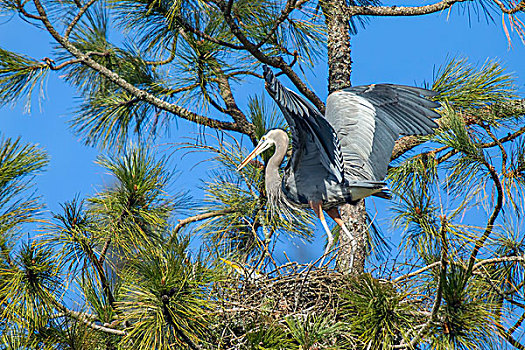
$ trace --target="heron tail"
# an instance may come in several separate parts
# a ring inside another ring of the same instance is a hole
[[[373,196],[380,197],[378,198],[388,199],[388,200],[392,199],[392,195],[390,190],[387,188],[383,188],[378,192],[373,194]]]
[[[390,191],[389,191],[385,182],[373,181],[357,181],[349,184],[350,192],[351,192],[352,202],[362,199],[369,196],[374,196],[387,199],[390,199],[391,197]]]

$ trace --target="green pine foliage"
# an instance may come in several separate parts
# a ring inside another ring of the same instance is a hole
[[[46,153],[36,145],[22,144],[19,138],[15,140],[1,137],[0,142],[0,232],[4,235],[19,233],[22,224],[33,220],[33,216],[37,213],[41,206],[36,196],[27,195],[27,191],[31,188],[31,181],[33,176],[41,171],[48,164],[48,158]]]
[[[156,159],[145,149],[132,147],[120,156],[101,157],[99,163],[113,175],[113,183],[94,196],[85,200],[75,199],[62,205],[63,212],[55,214],[53,221],[43,227],[43,234],[19,245],[14,245],[7,235],[13,231],[10,226],[2,226],[1,302],[1,328],[4,346],[9,349],[14,338],[24,348],[55,348],[58,343],[83,349],[91,343],[94,349],[120,343],[131,348],[171,347],[185,337],[196,338],[203,334],[203,325],[207,323],[202,316],[209,304],[208,288],[213,271],[198,257],[192,258],[187,250],[188,240],[173,239],[171,232],[171,218],[188,199],[184,193],[177,196],[167,194],[171,174],[166,170],[166,159]],[[32,173],[45,165],[45,156],[32,146],[14,145],[9,141],[3,144],[4,188],[16,189],[8,182]],[[118,325],[136,323],[136,327],[124,337],[107,336],[96,328],[114,322],[118,317]],[[151,330],[151,326],[168,320],[172,323],[172,336],[160,339]],[[29,202],[17,201],[18,205],[24,204],[34,211]],[[188,323],[188,319],[199,315],[198,319]],[[151,307],[157,307],[158,313],[151,313]],[[146,262],[141,258],[145,256],[151,257]],[[66,300],[76,300],[73,306]]]
[[[25,109],[30,112],[31,104],[31,98],[37,86],[41,97],[43,95],[43,86],[45,79],[50,67],[45,63],[37,61],[31,58],[8,51],[4,49],[0,48],[0,106],[16,103],[20,99],[26,97]]]
[[[395,208],[395,222],[405,230],[406,252],[420,259],[428,265],[446,262],[446,273],[440,278],[437,268],[429,280],[412,281],[410,288],[417,288],[411,293],[432,296],[438,288],[442,296],[440,310],[428,325],[428,346],[433,349],[448,349],[499,348],[498,335],[509,340],[504,330],[507,324],[515,324],[514,333],[521,322],[519,317],[510,310],[516,305],[505,293],[510,290],[509,295],[517,292],[516,286],[523,283],[523,263],[512,261],[487,265],[475,264],[477,257],[504,258],[523,256],[520,252],[523,236],[512,229],[513,225],[507,221],[509,216],[521,215],[522,202],[517,200],[521,192],[517,174],[511,171],[519,166],[519,156],[513,156],[517,147],[509,140],[520,139],[522,131],[516,122],[522,119],[525,109],[514,107],[515,92],[512,78],[494,61],[475,69],[461,60],[453,59],[442,68],[432,88],[441,93],[437,98],[442,99],[440,129],[430,140],[434,143],[422,153],[406,159],[391,171],[389,175],[399,196]]]
[[[212,162],[217,164],[216,170],[210,172],[210,181],[203,184],[207,194],[204,205],[198,212],[202,213],[217,212],[224,213],[201,222],[197,229],[209,242],[210,247],[218,249],[219,255],[223,257],[232,256],[243,261],[251,257],[263,255],[273,248],[269,244],[274,244],[276,240],[271,240],[285,234],[293,239],[301,238],[307,241],[312,237],[311,225],[312,219],[310,215],[299,210],[295,210],[285,215],[269,208],[264,193],[264,170],[261,163],[254,162],[240,172],[235,171],[242,159],[242,155],[248,152],[237,143],[229,143],[223,140],[217,148],[204,145],[191,145],[201,151],[206,151],[214,155]]]
[[[122,280],[122,298],[117,305],[117,310],[121,310],[123,321],[132,326],[122,342],[131,348],[142,349],[170,349],[184,346],[188,343],[198,343],[207,337],[206,331],[214,319],[209,315],[209,311],[213,306],[213,302],[210,298],[208,288],[213,279],[217,277],[217,273],[198,258],[193,263],[187,251],[189,240],[180,241],[173,240],[165,247],[152,246],[140,252],[149,258],[145,260],[134,259],[120,276]]]
[[[378,280],[367,274],[365,274],[349,282],[349,289],[342,291],[342,308],[340,312],[344,321],[345,329],[343,333],[348,339],[347,348],[354,348],[387,349],[397,344],[402,340],[406,341],[410,340],[410,334],[422,318],[415,307],[412,293],[396,290],[395,286],[387,281]]]
[[[56,213],[46,213],[33,181],[48,163],[48,156],[39,147],[8,138],[0,138],[0,349],[93,349],[97,350],[158,349],[318,350],[323,349],[499,349],[504,347],[522,349],[525,319],[525,241],[522,218],[525,202],[525,106],[513,76],[496,60],[473,66],[466,58],[451,58],[434,72],[433,82],[427,86],[437,92],[439,127],[434,135],[411,138],[413,145],[394,160],[387,179],[393,194],[391,208],[392,228],[368,218],[371,227],[368,244],[389,239],[380,234],[400,233],[399,246],[383,254],[382,265],[369,258],[363,274],[348,276],[327,268],[275,260],[276,242],[310,241],[313,236],[313,215],[307,211],[273,208],[267,203],[263,170],[272,152],[268,151],[238,172],[238,165],[267,130],[286,127],[279,111],[263,97],[238,93],[245,88],[262,86],[261,64],[267,64],[321,109],[303,76],[329,53],[338,60],[327,40],[326,2],[259,0],[199,0],[21,1],[0,0],[0,14],[17,15],[51,34],[56,42],[51,58],[36,59],[0,48],[0,106],[15,105],[25,97],[28,111],[38,89],[41,97],[47,75],[56,71],[78,94],[78,102],[68,124],[84,143],[101,148],[97,163],[109,177],[93,196],[70,198]],[[174,171],[177,156],[196,153],[207,156],[202,199],[192,199]],[[176,117],[199,124],[203,128],[195,138],[176,143],[170,155],[151,145]],[[350,9],[396,11],[398,7],[367,1],[348,1]],[[470,2],[489,17],[500,6],[514,7],[514,2],[477,2]],[[350,33],[368,20],[366,15],[348,18]],[[522,33],[519,19],[507,11],[512,28]]]

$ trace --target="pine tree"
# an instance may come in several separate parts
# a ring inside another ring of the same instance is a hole
[[[388,177],[393,193],[394,222],[403,233],[399,258],[389,257],[382,266],[373,266],[370,247],[381,235],[369,218],[363,202],[343,207],[344,218],[359,240],[352,271],[348,271],[349,245],[341,235],[336,257],[338,271],[290,262],[280,266],[272,257],[278,236],[310,240],[312,218],[308,212],[292,211],[289,216],[268,209],[264,190],[263,163],[252,162],[240,172],[235,170],[246,150],[240,138],[245,135],[253,144],[271,127],[287,127],[263,94],[242,102],[235,81],[255,81],[261,84],[261,65],[266,63],[323,112],[324,104],[300,73],[322,59],[328,63],[328,91],[350,87],[352,66],[350,44],[352,34],[372,16],[419,16],[462,6],[492,16],[501,14],[523,40],[522,16],[525,2],[445,0],[419,7],[387,6],[376,1],[238,0],[181,1],[161,0],[62,1],[46,0],[0,0],[0,14],[16,15],[52,36],[56,46],[54,58],[36,59],[0,48],[0,107],[35,97],[48,74],[57,73],[82,97],[69,123],[85,143],[101,149],[98,162],[114,179],[90,198],[73,198],[51,217],[42,212],[43,204],[31,185],[31,178],[46,168],[46,150],[4,137],[0,141],[0,348],[7,349],[496,349],[503,347],[523,349],[525,310],[525,237],[520,222],[524,204],[525,167],[524,106],[513,77],[495,60],[477,66],[460,57],[442,63],[429,84],[441,105],[438,131],[427,137],[403,137],[396,144]],[[202,137],[178,145],[182,151],[207,153],[212,179],[204,183],[205,199],[195,204],[174,178],[175,169],[169,159],[151,150],[156,136],[178,117],[203,126]],[[198,253],[189,249],[190,238],[198,235],[203,245]],[[109,41],[109,32],[117,32],[122,39]],[[186,216],[175,222],[175,214]]]

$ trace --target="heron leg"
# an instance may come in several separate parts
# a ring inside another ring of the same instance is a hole
[[[309,203],[311,208],[312,208],[316,215],[320,220],[325,231],[327,235],[328,240],[327,245],[323,254],[322,258],[320,262],[320,266],[323,266],[324,260],[325,258],[328,254],[332,245],[333,245],[333,236],[326,222],[322,207],[322,202],[318,202],[310,201]]]
[[[348,230],[341,217],[338,208],[335,207],[330,209],[326,210],[326,212],[341,228],[344,233],[348,238],[351,246],[351,255],[350,259],[349,268],[351,269],[353,265],[353,261],[356,250],[356,242],[354,237],[352,233]]]

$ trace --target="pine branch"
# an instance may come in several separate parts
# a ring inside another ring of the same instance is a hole
[[[508,302],[514,306],[521,308],[525,308],[525,304],[519,302],[508,296],[508,294],[501,290],[501,288],[494,283],[488,273],[484,271],[482,272],[478,272],[475,274],[478,274],[485,278],[485,279],[489,284],[494,291],[504,300]]]
[[[501,323],[496,325],[499,331],[501,336],[510,344],[517,349],[525,350],[525,346],[513,337],[513,334],[516,329],[515,327],[519,325],[523,320],[525,316],[525,312],[516,323],[514,326],[507,330]],[[519,307],[523,309],[525,305],[516,301],[509,297],[496,285],[494,283],[488,275],[484,273],[481,273],[489,283],[492,288],[497,292],[500,297],[508,302],[513,305]]]
[[[19,98],[23,95],[26,95],[27,102],[26,107],[29,111],[31,98],[36,85],[40,85],[41,92],[44,79],[50,68],[48,64],[29,57],[17,54],[0,48],[0,106],[10,103],[14,103]]]
[[[472,271],[476,271],[478,269],[482,266],[489,264],[494,264],[504,262],[525,262],[525,256],[512,256],[510,257],[504,257],[485,259],[473,265]]]
[[[509,334],[513,334],[521,325],[525,319],[525,309],[520,317],[512,327],[508,330]]]
[[[84,14],[97,0],[89,0],[79,11],[75,17],[72,20],[66,29],[64,35],[64,40],[69,40],[69,37],[72,31],[81,18]]]
[[[83,53],[70,42],[60,35],[51,23],[43,6],[39,0],[33,0],[42,22],[48,31],[59,44],[84,64],[96,71],[109,80],[125,90],[139,99],[147,102],[162,110],[172,113],[183,119],[205,126],[218,129],[235,131],[248,135],[250,131],[241,126],[236,123],[222,121],[199,115],[182,107],[168,102],[158,98],[152,94],[131,84],[113,71],[95,61],[85,53]]]
[[[249,123],[245,115],[238,106],[233,93],[228,79],[225,75],[224,72],[220,71],[217,76],[217,80],[220,94],[226,106],[226,113],[231,116],[236,123],[244,129],[250,130],[249,134],[248,134],[254,143],[254,145],[257,141],[255,137],[253,124]]]
[[[248,75],[253,76],[260,79],[264,79],[262,75],[251,71],[243,70],[238,70],[240,71],[236,71],[228,73],[225,75],[229,78],[239,75]]]
[[[272,27],[268,32],[265,37],[256,44],[257,49],[261,48],[264,44],[268,42],[276,32],[279,27],[282,23],[288,19],[292,11],[299,8],[304,4],[310,0],[287,0],[286,4],[279,17],[275,21]],[[293,67],[293,64],[289,65]]]
[[[157,61],[145,61],[145,64],[149,65],[158,66],[164,65],[170,63],[175,59],[176,55],[176,51],[177,41],[175,40],[173,40],[171,49],[169,57],[163,60]]]
[[[477,271],[480,267],[490,264],[495,264],[503,262],[525,262],[525,256],[514,256],[510,257],[504,257],[485,259],[475,264],[472,269],[473,273]],[[437,261],[433,263],[423,267],[417,270],[404,275],[398,277],[392,280],[393,283],[398,283],[416,276],[421,274],[431,269],[441,265],[441,261]],[[454,262],[453,261],[448,262],[453,265],[464,266],[463,263]]]
[[[395,283],[398,283],[405,280],[418,275],[428,270],[441,265],[441,261],[437,261],[435,262],[415,271],[412,272],[401,276],[396,278],[391,282]]]
[[[497,139],[492,142],[490,142],[478,144],[479,147],[484,148],[488,148],[511,141],[517,138],[525,133],[525,126],[513,133],[510,133],[507,135],[499,139]]]
[[[469,0],[443,0],[430,5],[409,7],[399,6],[349,6],[346,15],[347,20],[349,20],[354,16],[417,16],[429,14],[445,10],[457,3],[463,2]]]
[[[16,6],[19,12],[24,16],[28,18],[38,20],[42,20],[42,16],[38,16],[28,13],[25,8],[26,1],[25,0],[23,4],[21,1],[22,0],[15,0]]]
[[[99,276],[101,285],[104,292],[106,296],[108,301],[112,307],[114,307],[115,299],[111,290],[108,279],[107,279],[105,271],[102,264],[96,256],[93,250],[89,248],[86,253],[91,263],[97,272],[98,276]]]
[[[525,345],[522,344],[511,335],[508,331],[504,331],[502,335],[503,335],[504,339],[508,342],[515,348],[521,350],[525,350]]]
[[[501,172],[504,177],[507,175],[507,164],[508,156],[503,144],[492,132],[490,126],[486,125],[483,125],[484,130],[498,147],[500,150],[502,164],[501,165]]]
[[[54,60],[51,59],[45,56],[42,60],[50,69],[54,71],[58,71],[63,69],[71,65],[79,63],[83,63],[81,59],[73,59],[66,61],[63,62],[58,65],[55,64]],[[85,53],[87,54],[85,55],[92,56],[107,57],[111,53],[107,52],[100,52],[90,51]]]
[[[242,45],[238,45],[221,40],[214,37],[202,31],[197,29],[188,23],[181,17],[177,15],[176,19],[179,24],[186,30],[194,34],[200,38],[219,45],[225,47],[235,50],[243,50],[246,48]]]
[[[525,99],[521,99],[493,105],[475,111],[475,114],[471,112],[463,115],[466,125],[481,125],[485,120],[489,120],[492,115],[495,120],[506,118],[513,115],[525,114]],[[391,161],[397,159],[414,148],[427,141],[417,136],[405,136],[396,141],[391,157]],[[522,127],[517,131],[500,139],[497,141],[503,143],[514,139],[521,135],[525,132],[525,127]],[[485,148],[496,146],[496,142],[480,144],[479,146]],[[436,123],[440,124],[439,119]]]
[[[175,236],[182,228],[188,224],[195,222],[200,221],[214,217],[224,215],[230,213],[234,212],[233,211],[232,209],[222,209],[224,210],[219,210],[205,213],[197,215],[180,220],[179,221],[174,230],[172,236]]]
[[[124,331],[108,327],[105,325],[100,325],[94,322],[93,321],[93,316],[71,310],[56,301],[55,305],[62,313],[70,317],[83,323],[89,327],[97,331],[103,332],[108,334],[121,336],[125,336],[127,333]]]
[[[92,237],[83,234],[79,235],[80,232],[90,231],[88,221],[82,213],[82,204],[78,205],[76,200],[63,204],[64,215],[57,214],[53,217],[61,222],[61,226],[57,226],[57,232],[65,233],[67,238],[59,237],[48,239],[46,243],[61,241],[60,246],[64,247],[68,247],[74,251],[79,248],[85,254],[86,260],[92,267],[98,276],[101,286],[106,298],[113,308],[115,300],[108,281],[105,270],[103,266],[103,261],[99,261],[95,253],[92,242]],[[75,261],[79,261],[79,254],[75,252],[72,256]],[[71,243],[78,245],[78,248],[71,247]],[[64,248],[58,248],[63,251]],[[63,239],[67,240],[65,243]]]
[[[112,225],[116,228],[111,233],[104,243],[104,244],[99,257],[98,262],[101,266],[103,266],[106,256],[107,253],[112,240],[111,238],[114,233],[123,220],[125,218],[126,212],[130,210],[130,208],[125,208],[120,214],[118,218],[114,224]]]
[[[507,8],[503,2],[499,0],[493,0],[498,6],[504,14],[505,13],[511,15],[521,11],[525,10],[525,0],[523,0],[511,8]]]
[[[437,317],[439,309],[441,305],[443,295],[443,291],[446,281],[447,276],[446,274],[448,263],[448,243],[446,239],[447,225],[445,219],[442,219],[440,234],[441,242],[441,258],[439,262],[440,270],[437,283],[438,287],[430,315],[427,322],[423,326],[412,340],[407,344],[401,344],[392,348],[397,349],[407,349],[405,348],[413,349],[417,346],[423,337]]]
[[[477,240],[470,256],[467,270],[465,283],[467,283],[468,276],[472,273],[475,263],[477,255],[479,251],[484,245],[489,236],[493,230],[494,224],[502,209],[503,203],[503,198],[504,194],[502,185],[498,175],[494,167],[485,160],[485,166],[489,172],[489,174],[496,188],[497,194],[496,205],[495,205],[487,223],[485,230],[482,236]]]
[[[210,0],[210,2],[216,4],[223,14],[225,21],[230,28],[231,31],[244,46],[247,51],[248,51],[261,62],[268,65],[281,70],[287,76],[300,92],[316,106],[322,114],[324,114],[325,106],[318,96],[312,91],[306,85],[283,59],[282,57],[270,57],[261,51],[259,47],[248,39],[232,16],[227,10],[227,6],[224,2],[224,0]]]
[[[98,260],[101,265],[104,263],[107,252],[111,243],[111,237],[109,237],[104,243],[103,249],[102,249]]]
[[[174,294],[179,291],[180,287],[179,286],[174,288],[162,295],[161,298],[163,304],[162,308],[163,314],[168,324],[172,326],[176,333],[178,337],[180,337],[184,343],[188,345],[192,350],[198,350],[203,349],[199,345],[193,342],[178,326],[173,320],[170,313],[169,308],[169,298]]]

